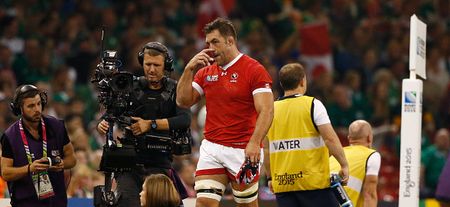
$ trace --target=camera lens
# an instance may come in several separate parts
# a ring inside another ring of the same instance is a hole
[[[132,74],[126,73],[117,73],[113,75],[111,82],[111,88],[115,91],[128,91],[132,90],[133,83],[133,79]]]
[[[119,90],[123,90],[123,89],[128,87],[128,83],[126,78],[122,76],[120,76],[116,79],[115,84]]]

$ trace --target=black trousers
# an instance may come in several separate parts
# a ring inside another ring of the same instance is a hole
[[[303,191],[296,191],[292,192],[276,193],[276,198],[278,206],[283,207],[338,207],[340,206],[335,196],[329,187],[326,189],[315,190]]]

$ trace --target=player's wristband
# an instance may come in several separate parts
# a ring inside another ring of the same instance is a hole
[[[30,174],[30,168],[31,164],[28,164],[27,169],[27,173]]]
[[[270,182],[268,181],[272,181],[272,177],[267,177],[267,181]]]

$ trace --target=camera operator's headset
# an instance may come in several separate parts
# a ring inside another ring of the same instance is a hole
[[[10,104],[10,108],[14,115],[18,116],[21,115],[20,101],[25,93],[27,93],[31,91],[37,91],[40,96],[42,109],[44,109],[44,108],[47,103],[47,94],[44,92],[39,90],[36,86],[32,85],[23,85],[16,89],[15,94],[11,103]]]
[[[175,69],[171,66],[173,65],[173,60],[169,53],[169,52],[166,46],[165,46],[159,42],[150,42],[146,44],[138,54],[138,61],[141,66],[143,66],[144,56],[146,48],[147,49],[152,49],[164,54],[164,70],[168,72],[171,72]]]

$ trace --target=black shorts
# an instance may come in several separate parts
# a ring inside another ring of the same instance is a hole
[[[287,207],[339,207],[339,204],[336,198],[330,188],[325,189],[316,190],[302,191],[296,191],[292,192],[276,193],[276,198],[278,206]]]

